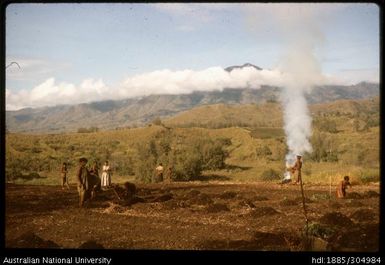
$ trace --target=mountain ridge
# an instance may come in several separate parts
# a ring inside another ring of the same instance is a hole
[[[101,129],[113,129],[118,127],[139,126],[146,124],[158,117],[162,118],[167,118],[198,106],[216,104],[220,103],[227,104],[254,104],[279,101],[280,91],[280,87],[262,86],[258,89],[236,89],[228,88],[221,91],[195,91],[189,94],[169,95],[153,95],[142,97],[117,100],[110,100],[72,105],[61,105],[50,107],[32,108],[28,108],[16,111],[6,111],[6,126],[8,131],[15,132],[25,132],[30,133],[39,132],[48,133],[73,132],[80,128],[89,127],[97,127]],[[341,99],[364,99],[379,96],[379,84],[363,82],[358,84],[349,86],[319,86],[313,89],[310,93],[306,95],[309,104],[330,102]]]

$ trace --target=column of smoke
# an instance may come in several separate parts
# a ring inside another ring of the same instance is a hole
[[[286,155],[286,165],[288,166],[293,164],[297,153],[303,154],[312,150],[310,139],[312,133],[311,128],[311,118],[305,96],[310,91],[313,86],[323,84],[328,80],[322,75],[318,60],[315,55],[315,50],[322,45],[324,36],[317,24],[320,18],[317,15],[320,9],[326,7],[321,4],[295,4],[289,3],[281,4],[261,4],[249,5],[245,8],[250,28],[259,37],[263,39],[266,33],[268,37],[274,31],[281,39],[276,43],[284,46],[284,52],[279,64],[278,68],[281,73],[281,85],[282,89],[281,100],[283,106],[284,118],[284,129],[286,134],[288,151]]]
[[[315,55],[315,50],[322,42],[323,36],[319,29],[316,25],[313,17],[315,8],[303,8],[293,7],[291,11],[291,16],[286,18],[282,26],[284,39],[286,44],[285,52],[279,67],[284,76],[284,85],[281,96],[281,100],[284,112],[284,129],[286,134],[288,151],[286,155],[286,165],[292,165],[294,161],[296,154],[302,154],[313,151],[310,142],[310,138],[312,133],[311,126],[311,118],[305,96],[308,91],[315,85],[319,85],[324,81],[318,61]]]
[[[288,152],[286,156],[286,164],[292,164],[296,154],[302,154],[306,152],[311,152],[312,148],[309,139],[311,136],[311,118],[305,96],[306,91],[312,86],[311,79],[308,78],[313,75],[314,66],[316,66],[316,62],[310,53],[306,55],[306,50],[292,50],[291,52],[282,64],[282,71],[284,71],[286,76],[284,85],[281,96],[281,101],[283,105],[284,114],[284,128],[287,140]]]

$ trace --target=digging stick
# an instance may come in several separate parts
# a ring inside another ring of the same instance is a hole
[[[305,218],[306,222],[306,239],[308,236],[308,221],[306,208],[305,201],[304,191],[303,187],[302,176],[300,178],[300,182],[302,197],[302,201],[304,213]]]
[[[115,189],[116,188],[112,188],[113,191],[118,198],[120,200],[121,200],[120,196],[118,194]]]

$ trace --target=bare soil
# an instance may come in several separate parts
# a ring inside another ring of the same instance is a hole
[[[300,189],[298,185],[282,185],[271,183],[188,182],[163,184],[137,184],[135,196],[131,203],[125,204],[110,190],[100,192],[85,208],[78,208],[78,196],[75,185],[69,190],[63,190],[58,186],[31,186],[6,184],[6,225],[5,236],[7,248],[84,248],[131,249],[250,250],[302,251],[309,250],[304,243],[305,220]],[[325,240],[325,250],[341,251],[379,251],[379,186],[354,186],[354,195],[344,199],[329,198],[329,186],[305,185],[306,205],[309,223],[319,223],[330,228],[333,234]]]

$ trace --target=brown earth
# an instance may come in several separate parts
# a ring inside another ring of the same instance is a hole
[[[179,249],[200,250],[204,249],[301,251],[306,250],[304,246],[305,222],[299,185],[280,185],[272,183],[244,183],[240,184],[224,182],[187,182],[185,183],[153,184],[138,184],[132,202],[128,204],[123,203],[112,190],[102,191],[84,208],[79,208],[76,187],[64,191],[58,186],[31,186],[6,184],[6,225],[5,236],[7,248],[58,248],[157,249]],[[319,223],[323,230],[315,233],[321,234],[326,231],[328,236],[322,239],[327,250],[340,251],[377,251],[379,247],[379,186],[354,186],[355,194],[347,199],[329,199],[329,186],[305,185],[306,200],[309,223]]]

